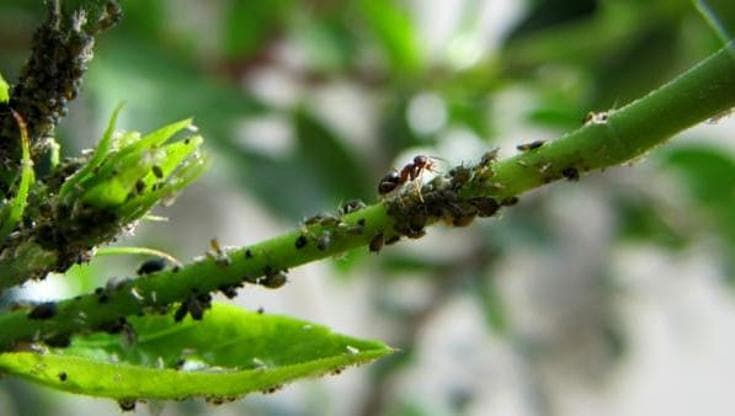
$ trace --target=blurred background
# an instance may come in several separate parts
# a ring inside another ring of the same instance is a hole
[[[556,137],[581,125],[586,113],[619,107],[663,83],[717,49],[735,29],[735,2],[728,0],[278,0],[162,1],[122,0],[125,16],[121,26],[101,36],[81,94],[57,132],[68,156],[95,145],[115,104],[128,102],[119,126],[143,131],[193,115],[215,161],[213,168],[170,208],[156,210],[167,222],[145,222],[118,243],[162,249],[185,261],[203,253],[215,236],[224,245],[252,244],[298,226],[300,219],[353,198],[375,201],[377,178],[419,153],[441,156],[450,164],[476,160],[488,148],[500,145],[502,157],[513,155],[517,143]],[[557,183],[523,196],[518,207],[465,229],[432,228],[425,238],[389,247],[375,257],[363,249],[292,270],[290,284],[276,292],[248,286],[234,302],[245,307],[312,320],[352,335],[385,340],[402,351],[374,364],[324,379],[297,382],[272,395],[255,395],[218,407],[199,401],[139,404],[136,415],[648,415],[733,414],[735,399],[730,386],[735,366],[735,117],[724,117],[691,129],[632,164],[587,176],[577,183]],[[0,415],[94,415],[120,412],[113,401],[66,394],[7,378],[0,381]],[[17,296],[47,300],[86,292],[114,276],[131,275],[144,257],[101,258],[23,289]],[[43,17],[42,2],[0,1],[0,71],[12,83],[28,54],[32,33]]]

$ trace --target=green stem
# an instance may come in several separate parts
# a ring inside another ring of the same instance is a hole
[[[192,295],[215,291],[245,282],[256,283],[259,276],[335,255],[368,244],[379,232],[389,237],[397,234],[398,216],[392,214],[408,202],[414,213],[430,195],[426,192],[421,199],[408,189],[400,195],[341,217],[339,224],[318,224],[288,233],[265,242],[224,253],[217,253],[178,270],[161,271],[105,290],[104,296],[92,294],[60,302],[55,316],[45,320],[29,320],[26,309],[0,314],[0,349],[7,349],[19,341],[50,339],[61,334],[70,334],[101,329],[122,317],[159,310],[168,305],[189,299]],[[592,122],[557,140],[493,165],[494,176],[488,181],[472,180],[459,190],[460,198],[489,197],[501,199],[513,196],[566,176],[570,178],[570,169],[583,172],[605,168],[629,161],[668,139],[676,133],[735,106],[735,56],[725,47],[671,82],[646,96],[622,108],[610,112],[606,121]],[[429,218],[427,224],[439,218]]]

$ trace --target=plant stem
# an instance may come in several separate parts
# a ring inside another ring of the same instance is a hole
[[[62,335],[102,329],[126,316],[159,310],[173,303],[186,301],[194,295],[231,288],[242,283],[258,283],[260,277],[369,244],[379,233],[389,238],[402,232],[399,226],[407,214],[426,212],[431,191],[417,194],[406,188],[401,194],[332,221],[326,220],[255,245],[223,253],[216,250],[209,256],[180,269],[163,271],[103,290],[104,294],[92,294],[60,302],[55,316],[45,320],[29,320],[25,309],[0,315],[0,349],[10,348],[19,341],[46,340]],[[632,160],[682,130],[735,106],[735,58],[731,44],[707,58],[676,79],[625,107],[609,112],[606,118],[599,116],[579,129],[545,145],[492,165],[493,176],[488,180],[471,180],[456,191],[460,198],[456,203],[479,197],[502,200],[561,178],[576,179],[576,174],[609,167]],[[436,216],[422,220],[421,227],[442,218]],[[13,263],[19,273],[23,266]]]

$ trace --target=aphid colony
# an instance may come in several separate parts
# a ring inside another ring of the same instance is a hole
[[[423,171],[436,172],[433,158],[421,155],[417,156],[399,171],[393,170],[381,178],[378,187],[379,194],[386,198],[387,210],[394,220],[394,230],[397,234],[386,236],[384,232],[379,232],[370,240],[369,247],[370,251],[377,252],[386,244],[396,243],[403,235],[409,238],[421,238],[425,233],[425,226],[440,219],[451,226],[465,226],[471,223],[475,217],[488,217],[494,215],[502,205],[509,205],[518,200],[509,198],[499,202],[489,197],[461,197],[461,190],[470,182],[485,183],[494,176],[493,167],[497,153],[496,149],[485,154],[477,165],[470,167],[463,166],[455,167],[446,174],[437,176],[427,184],[422,185],[419,180]],[[409,191],[403,186],[410,182],[417,186]]]
[[[358,220],[354,223],[345,222],[343,217],[366,207],[366,206],[361,200],[351,200],[341,205],[339,209],[336,213],[320,213],[305,219],[302,224],[301,231],[294,242],[294,247],[299,250],[303,249],[308,246],[311,242],[317,250],[322,251],[328,250],[332,245],[333,237],[340,235],[359,235],[363,233],[366,222],[364,218]]]

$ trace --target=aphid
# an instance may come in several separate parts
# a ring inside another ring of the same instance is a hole
[[[491,164],[496,161],[499,152],[499,148],[495,148],[490,150],[484,153],[480,161],[480,165],[486,167],[484,166],[488,166]]]
[[[277,385],[261,391],[261,393],[266,394],[272,394],[278,391],[283,388],[283,385]]]
[[[413,239],[417,239],[423,237],[426,233],[426,232],[423,228],[421,229],[408,229],[405,233],[405,235],[409,238]]]
[[[519,202],[519,198],[515,196],[511,196],[506,198],[505,198],[499,203],[503,206],[512,206],[518,203]]]
[[[118,402],[119,405],[121,410],[125,412],[130,411],[134,411],[136,406],[136,400],[132,399],[120,399]]]
[[[186,300],[181,303],[179,307],[174,314],[174,320],[175,322],[179,322],[183,320],[186,316],[189,311],[189,300]]]
[[[593,112],[589,112],[585,117],[583,121],[585,125],[590,124],[606,124],[608,120],[608,112],[601,112],[597,113]]]
[[[166,260],[162,258],[155,258],[143,262],[137,271],[137,275],[144,275],[154,273],[163,270],[166,266]]]
[[[364,208],[367,207],[363,201],[355,199],[356,200],[351,200],[345,203],[341,206],[340,210],[343,215],[346,215]]]
[[[452,224],[453,225],[457,227],[464,227],[470,224],[474,219],[476,215],[475,213],[463,213],[462,215],[453,217]]]
[[[71,337],[67,334],[58,334],[45,339],[43,340],[49,347],[56,348],[64,348],[68,347],[71,343]]]
[[[276,289],[281,287],[287,283],[287,277],[284,272],[278,271],[269,271],[265,276],[265,277],[259,280],[259,284],[267,288],[272,289]]]
[[[193,320],[202,320],[204,312],[205,307],[200,301],[197,297],[191,297],[188,302],[188,311],[190,315]]]
[[[257,313],[261,315],[264,313],[264,309],[263,307],[259,307],[257,310]]]
[[[28,313],[27,318],[33,320],[44,320],[53,318],[57,312],[57,306],[55,302],[45,302],[37,305]]]
[[[395,235],[385,240],[385,245],[391,245],[396,243],[399,241],[400,241],[401,236],[399,235]]]
[[[162,179],[164,175],[162,170],[160,166],[156,165],[155,164],[152,168],[152,171],[155,176],[160,179]]]
[[[237,284],[233,285],[223,285],[218,287],[218,290],[222,292],[227,298],[232,299],[236,297],[237,295],[237,288],[242,287],[242,284]]]
[[[145,189],[146,185],[145,182],[139,179],[139,180],[136,181],[135,186],[136,191],[138,194],[142,193]]]
[[[384,244],[384,236],[382,232],[377,234],[370,240],[369,246],[369,250],[370,252],[379,253],[382,248]]]
[[[449,175],[451,176],[451,189],[458,189],[461,187],[471,179],[472,173],[469,169],[463,166],[458,166],[449,171]]]
[[[116,334],[120,333],[125,330],[126,326],[129,326],[125,317],[119,317],[118,319],[100,324],[99,329],[106,332],[110,334]]]
[[[319,224],[323,227],[338,227],[343,225],[343,223],[341,217],[329,215],[327,216],[326,216],[321,220]]]
[[[300,249],[306,246],[308,242],[308,241],[305,235],[302,234],[296,239],[295,244],[296,249]]]
[[[357,221],[357,225],[364,227],[366,224],[366,219],[364,218],[362,218]]]
[[[63,372],[58,373],[58,377],[61,382],[65,382],[66,381],[68,377],[67,373],[62,371]]]
[[[579,174],[578,170],[574,167],[567,167],[561,171],[562,176],[568,180],[571,181],[577,181],[579,178]]]
[[[245,257],[248,259],[249,259],[253,257],[252,251],[250,249],[246,249],[245,253]]]
[[[109,302],[110,298],[109,294],[104,290],[103,290],[98,293],[96,293],[97,295],[97,299],[100,304],[104,304],[108,302]]]
[[[222,266],[228,266],[231,262],[230,258],[226,254],[222,249],[219,242],[216,238],[210,239],[210,249],[206,252],[206,256],[214,261],[217,265]]]
[[[319,213],[307,218],[303,221],[304,225],[309,226],[314,225],[320,223],[325,217],[326,219],[326,215]]]
[[[316,245],[317,249],[321,251],[328,249],[331,244],[331,233],[328,231],[324,231],[317,240]]]
[[[544,144],[544,140],[537,140],[532,142],[518,145],[516,146],[517,150],[522,151],[529,151],[534,150],[539,148]]]
[[[210,240],[210,248],[213,253],[217,256],[221,256],[223,253],[221,246],[218,240],[219,239],[214,238]]]
[[[381,196],[389,193],[396,189],[401,183],[401,176],[398,171],[393,170],[387,174],[380,179],[378,187],[378,192]]]
[[[492,216],[497,212],[500,207],[500,205],[495,199],[487,197],[477,197],[469,200],[468,202],[474,206],[477,209],[479,217],[488,217]]]

